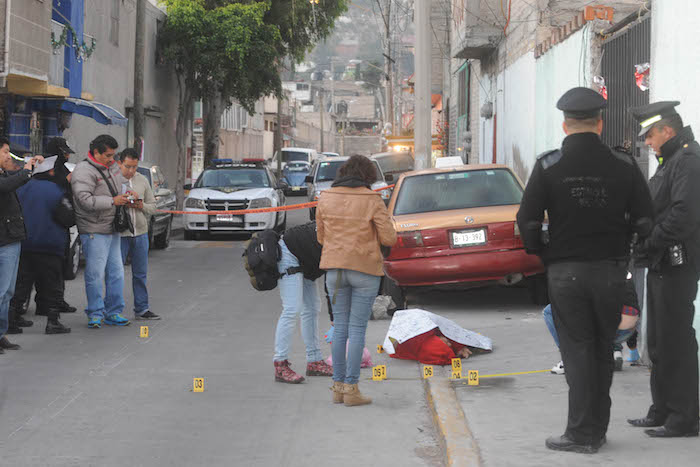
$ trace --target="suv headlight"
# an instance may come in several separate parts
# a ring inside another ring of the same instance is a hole
[[[271,200],[268,198],[256,198],[258,199],[253,199],[250,203],[248,207],[250,209],[255,209],[271,207],[272,205]]]
[[[382,199],[390,199],[391,197],[391,189],[387,188],[382,190],[381,189],[380,194]]]
[[[186,208],[190,208],[206,210],[206,204],[204,200],[195,198],[187,198],[185,202],[185,206]]]

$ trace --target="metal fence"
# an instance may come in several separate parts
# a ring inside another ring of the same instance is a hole
[[[651,22],[649,14],[646,18],[618,34],[604,41],[601,69],[601,74],[605,80],[608,93],[608,108],[605,115],[605,123],[602,137],[604,142],[611,146],[625,146],[632,150],[644,174],[648,175],[648,164],[646,148],[637,136],[639,127],[637,123],[628,112],[628,108],[649,104],[649,91],[642,91],[635,83],[635,65],[650,62],[651,48]]]

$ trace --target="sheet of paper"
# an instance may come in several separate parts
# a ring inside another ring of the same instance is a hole
[[[492,341],[487,337],[461,327],[449,319],[421,309],[397,310],[393,317],[383,345],[386,352],[394,355],[395,349],[392,340],[400,344],[414,337],[439,327],[443,335],[449,339],[464,345],[492,351]]]

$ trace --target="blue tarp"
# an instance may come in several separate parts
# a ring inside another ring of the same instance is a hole
[[[124,127],[128,126],[128,119],[115,109],[105,104],[80,99],[70,98],[66,98],[61,102],[60,109],[64,111],[81,115],[92,118],[99,123],[106,125],[116,125]]]

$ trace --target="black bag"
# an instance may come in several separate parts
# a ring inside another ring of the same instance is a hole
[[[68,196],[64,195],[61,200],[59,204],[55,209],[53,214],[53,218],[58,224],[67,229],[68,229],[76,225],[76,218],[74,208],[72,202]]]
[[[279,238],[279,234],[273,230],[269,229],[258,233],[253,234],[250,240],[246,243],[243,255],[243,260],[244,266],[250,277],[250,281],[253,287],[259,291],[266,291],[276,288],[278,281],[281,276],[278,271],[278,262],[280,258]]]
[[[120,233],[124,232],[128,230],[133,234],[134,232],[134,227],[132,221],[126,206],[116,206],[116,210],[115,217],[113,221],[113,228],[115,232]],[[117,196],[117,190],[112,185],[102,169],[98,168],[98,170],[101,174],[113,198]]]

